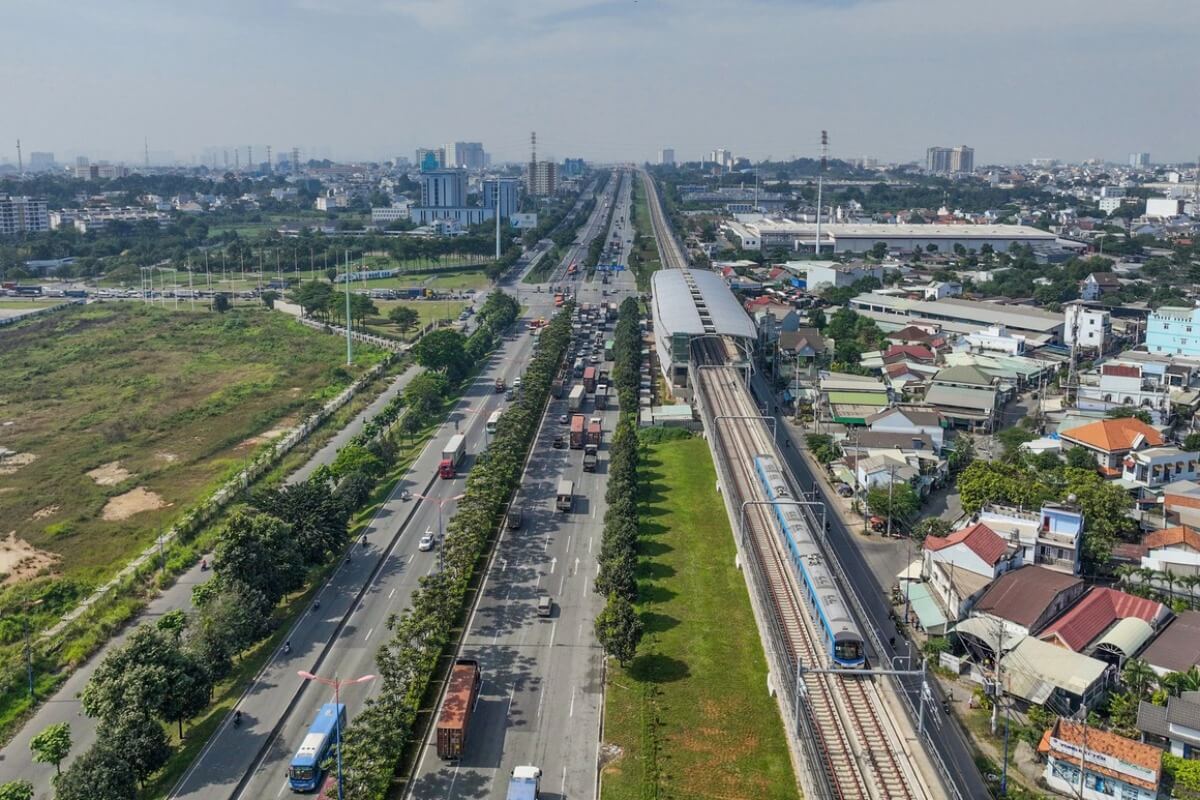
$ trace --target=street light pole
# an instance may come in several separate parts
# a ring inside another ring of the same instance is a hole
[[[341,750],[342,746],[341,731],[341,717],[340,690],[342,686],[354,685],[369,682],[377,676],[370,674],[353,679],[343,680],[324,678],[303,670],[297,673],[301,678],[318,682],[333,688],[335,697],[335,734],[337,741],[337,749],[336,766],[337,774],[338,800],[343,800],[343,784]]]

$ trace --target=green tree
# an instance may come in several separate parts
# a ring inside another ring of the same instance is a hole
[[[871,512],[886,519],[891,518],[894,525],[904,526],[920,511],[920,498],[910,485],[902,481],[896,481],[891,488],[873,488],[868,491],[866,498],[867,506]]]
[[[217,293],[213,296],[212,303],[212,307],[214,311],[223,314],[230,309],[231,303],[227,294],[223,293]]]
[[[291,300],[302,308],[305,314],[311,316],[326,317],[330,311],[333,304],[333,290],[330,285],[316,281],[301,282],[292,293]]]
[[[240,585],[262,593],[271,608],[288,592],[298,588],[302,584],[304,573],[303,562],[289,525],[273,516],[239,509],[231,514],[227,523],[217,534],[212,566],[224,585]]]
[[[127,755],[102,744],[97,744],[76,758],[64,773],[54,778],[55,800],[136,800],[138,777]]]
[[[826,326],[827,322],[824,311],[820,308],[812,308],[808,313],[808,319],[809,325],[822,331]]]
[[[419,319],[419,313],[414,309],[407,306],[395,306],[389,310],[388,315],[389,320],[393,323],[402,334],[407,333],[417,326]]]
[[[340,449],[330,468],[335,477],[340,478],[355,472],[360,472],[374,478],[381,477],[386,468],[383,462],[365,446],[355,443],[350,443]]]
[[[258,509],[279,519],[291,526],[292,535],[301,556],[307,565],[317,565],[325,563],[347,539],[349,511],[335,496],[327,482],[310,480],[294,484],[270,488],[257,493],[254,498],[254,504]]]
[[[1153,425],[1153,419],[1148,411],[1131,406],[1123,406],[1114,408],[1107,412],[1106,416],[1111,419],[1124,418],[1134,418],[1139,420],[1148,425]]]
[[[275,302],[279,299],[280,296],[278,292],[273,290],[266,290],[261,294],[260,298],[264,305],[269,309],[274,309]]]
[[[24,780],[9,781],[0,786],[0,800],[32,800],[34,793],[33,785],[29,782]]]
[[[913,537],[920,541],[930,537],[941,538],[950,534],[953,529],[951,523],[944,520],[939,517],[926,517],[914,524],[912,528],[912,533]]]
[[[325,274],[328,280],[331,285],[334,283],[338,273],[337,269],[333,267],[330,267],[325,269]]]
[[[1121,681],[1132,694],[1140,699],[1148,696],[1154,687],[1156,679],[1156,674],[1146,661],[1140,658],[1133,658],[1126,661],[1121,673]]]
[[[1095,455],[1083,447],[1076,446],[1070,448],[1066,454],[1066,463],[1068,467],[1077,469],[1092,470],[1096,469],[1097,463]]]
[[[426,371],[414,377],[404,391],[405,404],[420,415],[427,417],[439,409],[449,389],[447,378],[441,373]]]
[[[629,600],[614,593],[609,595],[606,605],[595,621],[595,631],[597,638],[606,654],[616,658],[623,667],[635,656],[637,646],[642,635],[644,626]]]
[[[457,380],[467,369],[467,359],[465,347],[465,337],[457,331],[446,329],[429,332],[419,340],[413,348],[412,352],[418,363],[427,369],[444,371],[451,380]]]
[[[1005,461],[1014,461],[1019,459],[1021,454],[1020,445],[1033,440],[1037,437],[1033,432],[1022,426],[1015,426],[997,433],[995,437],[1003,446],[1002,457]]]
[[[1183,449],[1190,452],[1200,452],[1200,432],[1194,432],[1187,435],[1183,438],[1182,445]]]
[[[973,438],[965,433],[960,433],[955,438],[947,456],[948,466],[951,471],[958,474],[976,459],[976,450]]]
[[[98,737],[105,741],[105,746],[123,754],[131,767],[138,782],[142,782],[166,764],[172,752],[166,733],[161,725],[149,714],[141,710],[130,708],[123,711],[114,720],[103,722],[98,730]]]
[[[824,434],[807,434],[805,438],[807,447],[819,463],[825,466],[843,455],[841,449],[834,441],[831,436]]]
[[[50,725],[32,738],[30,742],[30,747],[35,761],[41,763],[49,763],[55,766],[56,774],[61,774],[60,764],[65,759],[69,752],[72,744],[69,724],[64,722]]]

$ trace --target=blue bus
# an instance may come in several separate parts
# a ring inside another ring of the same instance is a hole
[[[323,772],[321,764],[328,757],[331,747],[337,744],[339,731],[346,725],[345,704],[326,703],[322,705],[291,763],[288,773],[290,788],[297,792],[311,792],[316,790],[320,784]]]

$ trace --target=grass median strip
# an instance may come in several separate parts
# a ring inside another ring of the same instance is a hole
[[[630,800],[662,797],[797,798],[799,793],[777,707],[766,691],[766,666],[742,573],[735,567],[735,549],[724,510],[714,488],[716,477],[706,443],[699,438],[644,445],[638,470],[640,484],[639,599],[637,605],[646,629],[637,655],[624,670],[610,661],[605,704],[605,739],[611,759],[604,770],[602,800]]]

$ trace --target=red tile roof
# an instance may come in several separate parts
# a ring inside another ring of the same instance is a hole
[[[1109,452],[1123,452],[1131,449],[1136,438],[1140,435],[1144,436],[1144,444],[1154,447],[1163,445],[1164,441],[1160,433],[1152,427],[1135,418],[1119,418],[1102,420],[1061,432],[1061,438],[1067,441],[1084,445]]]
[[[883,355],[885,359],[898,355],[903,355],[919,360],[934,361],[934,355],[928,348],[917,345],[898,345],[892,344]]]
[[[1185,526],[1177,526],[1170,528],[1157,530],[1145,535],[1142,540],[1142,546],[1148,549],[1153,548],[1168,547],[1182,544],[1200,553],[1200,533]]]
[[[924,542],[924,548],[935,552],[960,543],[964,544],[987,564],[994,566],[1007,551],[1007,546],[1003,539],[984,523],[980,522],[970,527],[953,532],[945,537],[927,537]]]
[[[1141,378],[1141,371],[1140,367],[1130,365],[1116,364],[1107,364],[1102,366],[1102,374],[1120,377],[1124,377]]]
[[[906,341],[927,342],[933,338],[931,334],[917,326],[909,325],[898,331],[885,335],[888,340]]]
[[[1079,652],[1090,642],[1103,633],[1118,620],[1133,617],[1141,619],[1152,625],[1165,614],[1166,608],[1161,603],[1104,587],[1093,587],[1089,592],[1043,631],[1038,637],[1044,640],[1057,639],[1060,644],[1073,651]]]
[[[906,362],[899,362],[897,363],[889,364],[885,365],[884,369],[888,376],[894,378],[906,374],[915,374]]]

